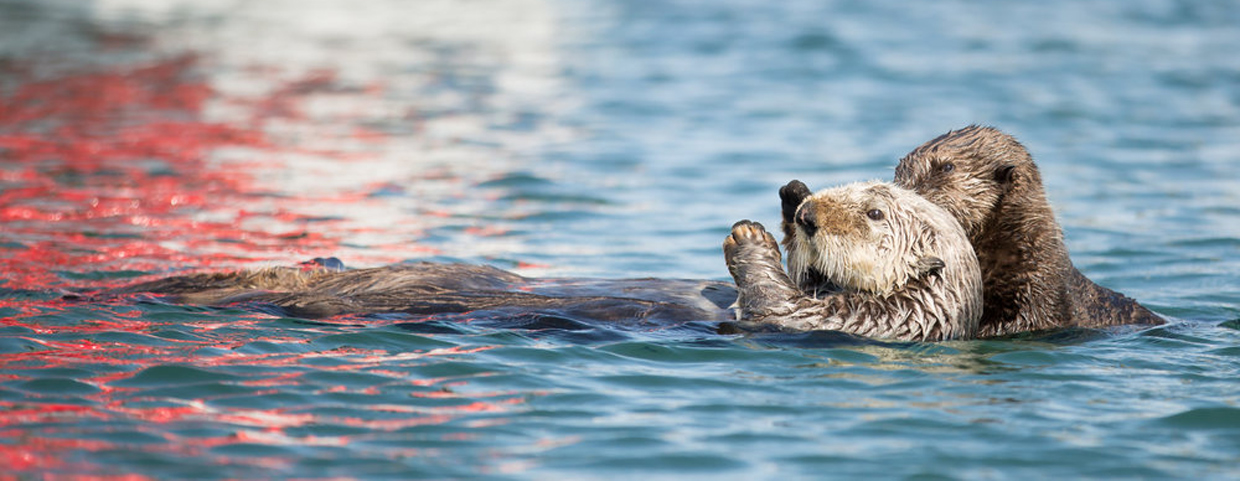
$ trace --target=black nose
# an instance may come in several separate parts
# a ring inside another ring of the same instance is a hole
[[[797,210],[795,216],[795,222],[809,235],[814,235],[818,229],[818,227],[815,222],[816,217],[815,212],[815,206],[813,202],[808,202],[801,205]]]

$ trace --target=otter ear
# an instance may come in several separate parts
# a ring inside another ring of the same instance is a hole
[[[938,275],[941,270],[946,267],[945,262],[940,258],[933,256],[924,256],[917,261],[914,265],[914,267],[917,271],[919,278],[926,277],[932,275]]]
[[[1016,180],[1015,166],[1011,165],[1004,165],[995,170],[995,180],[1002,184],[1009,184]]]

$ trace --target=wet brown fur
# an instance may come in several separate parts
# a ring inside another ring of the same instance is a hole
[[[795,204],[793,212],[785,211],[784,233],[793,232],[784,242],[789,255],[786,274],[775,239],[758,223],[738,221],[724,243],[725,258],[739,293],[736,307],[741,321],[799,330],[831,329],[871,337],[918,341],[936,341],[974,338],[982,309],[981,275],[972,249],[961,227],[950,214],[912,192],[887,183],[859,183],[834,188],[810,195],[804,185],[795,181],[780,191],[786,205]]]
[[[993,128],[974,125],[942,135],[918,147],[901,159],[895,170],[895,183],[915,191],[951,213],[965,229],[979,258],[985,285],[985,300],[979,335],[990,336],[1071,326],[1097,327],[1127,324],[1162,324],[1162,319],[1130,298],[1094,283],[1081,274],[1071,263],[1061,229],[1045,196],[1040,173],[1028,151],[1013,137]]]
[[[725,306],[735,298],[735,293],[726,283],[675,279],[531,279],[493,267],[461,264],[412,263],[372,268],[337,271],[328,269],[270,268],[220,273],[208,273],[169,277],[101,293],[105,297],[139,293],[160,294],[173,303],[220,306],[242,303],[256,303],[274,306],[293,317],[322,318],[345,314],[397,313],[427,315],[501,309],[537,310],[567,317],[608,321],[644,322],[657,319],[673,321],[726,319]]]

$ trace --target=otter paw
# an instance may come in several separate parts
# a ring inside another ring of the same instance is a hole
[[[727,267],[735,282],[738,290],[737,306],[743,319],[768,311],[771,305],[783,305],[798,291],[788,278],[781,262],[781,257],[775,238],[765,230],[761,224],[747,220],[743,220],[733,225],[731,233],[725,240],[723,247]]]
[[[749,247],[745,250],[757,252],[774,252],[778,258],[778,246],[774,237],[766,231],[764,227],[759,223],[748,220],[742,220],[733,225],[731,233],[725,240],[723,246],[726,261],[731,264],[742,247]]]
[[[797,209],[804,200],[813,194],[805,184],[798,180],[793,180],[779,189],[779,193],[781,200],[782,215],[784,222],[791,224],[795,215]]]
[[[773,236],[767,232],[762,224],[748,220],[743,220],[734,224],[728,239],[734,243],[739,245],[752,244],[767,244],[773,247],[777,246]]]

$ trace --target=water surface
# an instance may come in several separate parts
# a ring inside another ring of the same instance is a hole
[[[1236,478],[1240,471],[1240,193],[1240,9],[1230,3],[1054,1],[1023,5],[965,3],[684,1],[266,2],[2,1],[0,18],[0,462],[11,475],[134,475],[147,478],[621,478],[928,477],[965,478]],[[1160,328],[1054,332],[1009,339],[925,344],[871,342],[835,333],[720,335],[706,321],[639,327],[481,316],[288,318],[251,310],[173,306],[145,296],[96,303],[62,295],[180,272],[296,264],[312,257],[335,256],[356,267],[419,260],[481,262],[532,276],[728,280],[719,247],[731,224],[742,217],[777,224],[779,186],[796,177],[815,187],[889,177],[898,158],[925,140],[971,123],[992,124],[1017,136],[1035,155],[1077,266],[1095,281],[1135,298],[1174,321]]]

